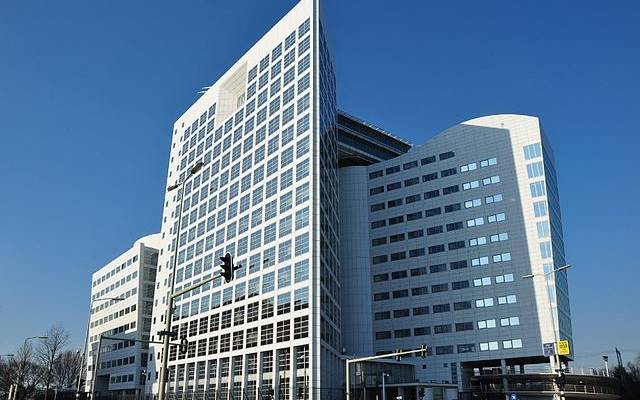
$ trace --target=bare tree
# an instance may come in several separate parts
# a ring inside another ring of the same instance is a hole
[[[77,379],[80,372],[82,356],[80,351],[66,350],[61,353],[57,358],[53,368],[53,382],[56,387],[61,388],[73,388],[77,383]]]
[[[0,399],[7,399],[10,391],[11,386],[13,385],[15,376],[15,372],[10,368],[10,363],[9,359],[2,358],[0,361]]]
[[[14,356],[9,363],[9,371],[12,375],[11,381],[15,384],[17,393],[14,395],[16,400],[23,400],[31,396],[36,390],[37,386],[41,383],[43,376],[43,371],[40,365],[36,362],[35,351],[30,343],[24,342],[17,350]]]
[[[65,347],[70,341],[70,335],[62,326],[54,325],[45,333],[46,339],[42,340],[41,344],[38,349],[37,356],[45,372],[44,378],[45,392],[45,400],[46,400],[49,389],[53,380],[53,370],[57,359],[63,351]]]

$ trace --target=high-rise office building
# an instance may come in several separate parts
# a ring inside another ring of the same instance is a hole
[[[416,378],[423,382],[434,381],[457,384],[464,391],[474,368],[493,367],[518,367],[547,362],[542,351],[543,343],[553,343],[556,337],[571,340],[571,326],[566,271],[552,272],[565,265],[559,202],[553,153],[537,118],[518,115],[496,115],[474,119],[455,126],[398,157],[367,166],[340,168],[340,188],[341,242],[350,244],[341,248],[343,331],[343,346],[349,351],[362,354],[383,353],[429,345],[432,354],[426,359],[412,358],[405,360],[416,365]],[[534,273],[532,280],[521,278]]]
[[[181,354],[174,345],[169,349],[168,393],[203,391],[237,399],[276,392],[287,397],[293,389],[313,398],[336,398],[342,392],[339,265],[338,254],[338,172],[335,85],[334,69],[317,0],[302,0],[251,48],[174,123],[167,186],[185,179],[189,170],[200,160],[206,165],[185,184],[180,242],[174,243],[181,197],[177,190],[166,194],[161,232],[166,243],[159,257],[157,306],[154,310],[152,334],[158,341],[157,331],[164,329],[174,246],[178,246],[175,291],[216,273],[220,256],[229,252],[242,267],[231,284],[217,282],[177,298],[173,324],[179,337],[186,337],[190,342],[187,354]],[[149,377],[155,382],[149,389],[157,393],[161,346],[153,347]]]
[[[150,339],[160,341],[173,274],[176,292],[218,274],[219,257],[229,252],[241,266],[232,282],[215,281],[176,298],[171,329],[189,342],[185,353],[170,345],[167,393],[174,397],[190,396],[226,399],[341,399],[344,392],[344,356],[372,354],[427,344],[433,353],[428,359],[409,358],[401,362],[415,365],[415,379],[410,386],[436,381],[455,391],[464,390],[474,368],[544,362],[541,344],[553,341],[554,332],[570,340],[571,328],[565,272],[542,276],[565,263],[553,155],[536,118],[508,115],[479,118],[451,128],[421,146],[412,147],[407,141],[336,109],[335,75],[318,0],[302,0],[206,91],[174,124],[166,187],[184,182],[184,190],[167,191],[163,209],[162,236]],[[154,344],[149,352],[147,392],[157,393],[162,347]],[[201,161],[205,165],[191,176],[189,171]],[[521,275],[543,274],[525,281]]]
[[[86,380],[85,391],[93,390],[96,394],[135,395],[144,391],[146,369],[148,358],[148,345],[134,340],[148,340],[151,324],[158,251],[161,245],[160,233],[144,236],[136,241],[132,247],[92,274],[91,305],[88,335],[88,349],[86,363]],[[120,340],[100,339],[100,335],[126,339]],[[101,348],[98,362],[98,348],[101,343]],[[97,376],[95,383],[92,381]]]

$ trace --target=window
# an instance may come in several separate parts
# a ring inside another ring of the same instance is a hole
[[[438,334],[449,333],[451,332],[451,325],[449,324],[444,324],[442,325],[435,325],[434,328],[434,334]]]
[[[416,276],[425,275],[427,272],[426,267],[420,267],[418,268],[414,268],[410,270],[411,277],[412,276]]]
[[[504,349],[517,348],[522,348],[522,340],[520,339],[512,339],[514,340],[509,340],[503,341],[503,347]]]
[[[499,349],[498,347],[498,343],[497,341],[493,341],[491,342],[481,342],[480,345],[480,351],[494,351]]]
[[[443,195],[448,195],[454,193],[459,192],[459,185],[455,185],[451,186],[443,188]]]
[[[386,173],[387,175],[395,173],[400,172],[400,166],[398,165],[396,166],[386,168]]]
[[[489,196],[485,197],[485,203],[488,204],[500,202],[504,199],[503,198],[502,194],[495,194],[497,195]]]
[[[376,171],[369,173],[369,179],[374,179],[383,176],[383,171],[381,170],[377,170],[379,171]]]
[[[439,159],[440,161],[445,160],[451,158],[455,156],[455,153],[452,151],[447,151],[449,152],[440,153],[439,155]]]
[[[460,210],[461,209],[461,205],[460,203],[456,203],[454,204],[453,204],[445,206],[445,213],[448,213]]]
[[[528,160],[540,157],[542,156],[542,151],[541,144],[539,143],[533,143],[535,144],[528,145],[523,147],[525,159]]]
[[[436,265],[432,265],[428,268],[430,269],[430,273],[434,273],[443,272],[447,270],[446,264],[434,264]]]
[[[452,290],[458,290],[462,289],[469,288],[469,281],[467,280],[462,280],[464,281],[460,281],[452,282]]]
[[[421,165],[425,165],[430,164],[436,162],[436,157],[434,156],[430,156],[421,159]]]
[[[452,262],[450,264],[450,269],[453,270],[465,268],[468,266],[467,260],[462,260],[458,261]]]
[[[440,207],[436,207],[436,208],[429,209],[425,211],[425,217],[429,217],[442,214],[441,213],[441,209]]]
[[[421,200],[421,196],[418,194],[414,195],[412,195],[405,198],[406,205],[407,204],[408,204],[419,201]]]
[[[437,190],[434,190],[427,192],[424,193],[424,200],[434,198],[440,196],[440,194],[439,189],[435,189]]]
[[[546,193],[545,188],[544,181],[538,181],[540,182],[535,182],[530,184],[530,188],[532,198],[538,197],[545,196]]]
[[[437,226],[435,226],[427,228],[427,235],[433,235],[438,234],[443,232],[443,226],[441,225]]]
[[[486,167],[497,164],[497,158],[492,158],[488,159],[482,160],[480,162],[480,166],[482,167]]]
[[[534,213],[536,217],[541,217],[546,216],[548,215],[547,206],[545,201],[538,201],[540,202],[535,202],[533,205],[534,209]]]
[[[473,162],[465,165],[460,166],[460,172],[465,172],[472,171],[477,169],[477,163]]]
[[[466,209],[481,206],[482,203],[480,198],[476,199],[470,200],[469,201],[465,201],[464,205]]]
[[[486,320],[481,320],[477,322],[478,328],[479,329],[489,329],[494,328],[496,327],[496,323],[495,319],[490,319]]]
[[[444,283],[440,284],[435,284],[431,286],[431,289],[432,293],[436,293],[448,291],[448,283]]]
[[[458,353],[462,353],[475,352],[475,344],[458,344],[457,347],[457,351]]]
[[[527,169],[528,177],[530,178],[534,178],[542,176],[544,174],[543,163],[540,161],[531,164],[527,164]]]
[[[485,178],[484,177],[482,181],[484,186],[490,185],[493,184],[498,183],[500,182],[500,178],[497,174],[496,176],[493,176]]]
[[[505,326],[515,326],[520,325],[519,317],[515,316],[515,317],[502,318],[500,321],[500,325],[504,327]]]
[[[456,332],[473,330],[473,322],[463,322],[461,323],[456,323],[455,326],[455,330]]]
[[[468,190],[472,189],[480,187],[479,186],[479,182],[478,180],[474,180],[474,181],[463,183],[463,190]]]
[[[455,168],[448,168],[450,169],[442,170],[440,173],[441,177],[443,178],[449,176],[454,175],[457,173],[457,169]]]
[[[450,311],[450,304],[446,303],[444,304],[439,304],[433,305],[433,313],[437,313],[448,312]]]
[[[491,281],[492,282],[490,277],[482,277],[484,278],[473,279],[474,287],[486,286],[491,285]]]
[[[427,174],[422,176],[422,181],[425,182],[431,181],[437,179],[438,177],[437,171],[433,173]]]
[[[505,214],[503,213],[497,213],[499,214],[489,215],[487,218],[488,223],[492,223],[504,221],[506,218]]]
[[[429,314],[429,307],[427,306],[422,306],[420,307],[414,307],[413,310],[413,314],[414,316],[425,315]]]

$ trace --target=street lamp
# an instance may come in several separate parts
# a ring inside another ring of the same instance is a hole
[[[15,389],[13,393],[13,400],[17,400],[17,393],[19,389],[23,366],[21,362],[18,366],[17,383],[16,381]],[[33,337],[28,337],[24,339],[24,343],[23,345],[26,350],[27,341],[35,339],[39,339],[43,340],[49,338],[46,336],[31,336]]]
[[[102,297],[100,298],[92,299],[90,302],[90,310],[87,322],[87,326],[85,335],[85,339],[83,347],[81,362],[78,377],[77,383],[76,398],[78,400],[80,396],[80,392],[84,362],[86,356],[90,325],[92,311],[94,302],[101,301],[121,301],[126,299],[119,297]],[[96,374],[96,370],[92,375],[92,381],[95,380]]]
[[[166,191],[170,192],[176,189],[180,189],[178,194],[179,198],[178,202],[179,208],[177,217],[178,219],[176,229],[176,238],[175,242],[169,293],[167,301],[168,305],[165,315],[165,334],[163,337],[163,349],[161,354],[162,360],[160,371],[158,394],[158,400],[164,400],[165,396],[166,377],[166,373],[168,366],[168,358],[170,338],[169,333],[172,329],[172,319],[174,298],[172,296],[174,291],[178,254],[181,224],[183,208],[184,192],[185,183],[204,166],[204,162],[199,161],[190,169],[188,174],[182,182],[168,187]]]
[[[552,299],[549,290],[548,278],[550,275],[554,275],[554,281],[556,273],[566,270],[572,266],[566,263],[566,265],[556,268],[548,272],[541,274],[529,274],[521,276],[524,279],[532,279],[536,277],[545,277],[546,290],[549,304],[550,316],[552,323],[553,333],[554,337],[554,341],[553,345],[554,353],[553,361],[550,356],[551,373],[553,373],[554,369],[558,369],[557,370],[559,376],[561,374],[560,369],[561,369],[560,360],[557,347],[559,339],[558,335],[558,331],[556,330],[555,317],[553,312]],[[553,367],[554,361],[557,368]],[[557,302],[557,295],[556,297],[556,304]],[[556,396],[554,393],[554,399]],[[556,388],[558,388],[556,383]]]

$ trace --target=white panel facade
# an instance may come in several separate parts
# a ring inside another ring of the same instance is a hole
[[[205,396],[227,399],[277,397],[333,398],[342,391],[337,380],[340,321],[337,240],[337,175],[335,117],[335,81],[333,66],[322,29],[317,2],[302,0],[218,80],[174,123],[167,186],[184,181],[195,162],[204,161],[204,167],[187,181],[183,195],[175,189],[165,197],[162,228],[163,248],[161,252],[151,338],[158,340],[157,332],[164,329],[175,245],[178,250],[175,291],[218,273],[219,257],[229,252],[242,267],[231,284],[215,281],[178,298],[173,311],[173,331],[190,342],[185,355],[172,345],[169,354],[169,376],[167,390],[170,396]],[[148,391],[158,392],[158,370],[161,363],[161,345],[150,350]],[[184,198],[179,244],[175,241],[181,194]]]

